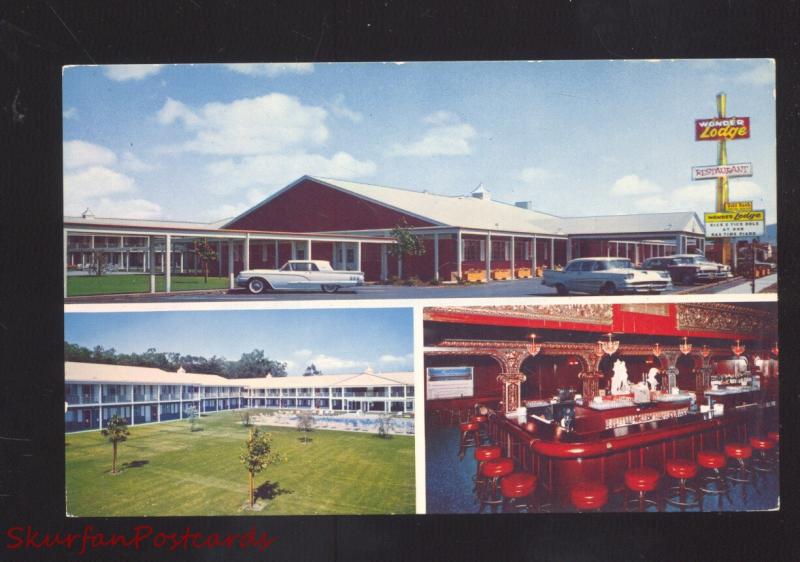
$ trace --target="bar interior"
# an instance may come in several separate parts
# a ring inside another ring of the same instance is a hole
[[[774,509],[779,503],[778,343],[776,302],[748,303],[656,303],[437,307],[425,308],[425,360],[427,509],[429,513],[624,511],[734,511]]]

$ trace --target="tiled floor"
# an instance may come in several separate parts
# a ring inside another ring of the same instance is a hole
[[[470,448],[462,461],[458,461],[459,427],[432,427],[428,424],[426,434],[427,513],[477,513],[479,507],[472,492],[473,480],[477,468]],[[703,503],[703,511],[719,511],[721,502],[721,511],[749,511],[775,509],[779,504],[779,481],[777,473],[757,473],[758,481],[757,489],[751,484],[745,486],[739,485],[732,487],[729,500],[718,496],[704,496]],[[610,512],[623,511],[621,494],[612,495],[605,510]],[[680,511],[677,507],[667,505],[665,511]],[[697,508],[686,511],[697,511]]]

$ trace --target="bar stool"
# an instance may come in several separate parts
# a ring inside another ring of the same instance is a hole
[[[479,414],[471,417],[470,422],[478,424],[478,444],[482,443],[483,441],[488,439],[487,420],[487,416]]]
[[[487,480],[482,476],[481,471],[483,464],[487,461],[499,458],[501,457],[501,447],[494,445],[477,446],[474,451],[474,457],[476,461],[476,474],[474,478],[474,483],[473,492],[475,492],[479,499]]]
[[[497,507],[503,503],[502,497],[498,497],[498,483],[501,478],[509,475],[513,472],[514,466],[512,458],[502,457],[487,461],[482,465],[481,474],[486,480],[480,496],[479,514],[483,512],[484,507],[490,506],[494,514]]]
[[[707,471],[712,471],[711,474],[705,474],[701,476],[701,484],[699,488],[703,494],[715,495],[719,496],[719,508],[721,511],[722,505],[722,495],[730,502],[732,502],[729,494],[730,490],[729,484],[725,477],[721,474],[720,470],[726,466],[726,460],[725,455],[717,451],[711,450],[700,451],[697,455],[697,462],[699,466]]]
[[[467,448],[471,447],[475,447],[479,445],[478,427],[477,423],[470,421],[466,422],[460,423],[460,432],[461,432],[458,456],[462,461]]]
[[[646,504],[655,506],[658,511],[659,505],[658,500],[646,498],[645,493],[650,492],[657,491],[659,477],[659,473],[654,469],[646,467],[640,467],[629,469],[625,472],[624,479],[627,487],[625,505],[626,511],[629,510],[630,505],[634,503],[638,504],[638,511],[643,513]],[[635,500],[627,501],[627,490],[637,492],[638,496]]]
[[[570,499],[573,506],[580,512],[589,511],[599,511],[605,506],[608,500],[608,489],[605,484],[598,482],[582,482],[573,487],[570,491]]]
[[[501,492],[503,499],[503,512],[511,511],[518,512],[523,509],[529,513],[533,511],[533,494],[536,488],[537,478],[533,474],[525,472],[515,472],[502,478],[500,482]],[[526,501],[520,503],[521,498]]]
[[[733,471],[728,470],[727,478],[733,482],[745,484],[751,482],[751,470],[747,467],[746,460],[752,457],[752,446],[742,443],[730,443],[725,445],[725,453],[728,458],[736,459],[737,465]]]
[[[686,486],[686,481],[695,477],[697,473],[697,464],[689,460],[676,458],[667,460],[665,468],[667,474],[671,477],[679,480],[679,485],[670,487],[665,501],[670,504],[681,508],[681,512],[685,508],[700,507],[700,503],[699,494],[697,489]],[[689,500],[687,497],[687,492],[692,494],[693,499]]]
[[[775,472],[775,464],[774,460],[768,457],[767,453],[774,450],[776,446],[776,443],[768,438],[754,436],[750,436],[749,442],[752,449],[759,452],[759,456],[751,462],[753,470],[761,472]]]

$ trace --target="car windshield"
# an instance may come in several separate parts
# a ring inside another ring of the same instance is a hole
[[[621,259],[617,260],[600,261],[596,262],[596,270],[623,269],[629,269],[633,268],[631,261],[627,259]]]

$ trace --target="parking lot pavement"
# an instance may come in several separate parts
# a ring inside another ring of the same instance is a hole
[[[327,294],[315,292],[279,292],[251,295],[245,290],[236,290],[229,292],[181,293],[163,294],[111,295],[86,299],[68,299],[67,302],[140,302],[235,301],[282,301],[299,300],[317,301],[391,299],[481,298],[498,298],[536,296],[556,296],[556,291],[541,284],[541,279],[524,279],[493,282],[486,284],[425,286],[417,287],[386,285],[367,285],[354,290],[343,290],[333,294]],[[677,286],[665,294],[680,292],[683,287]]]
[[[702,292],[697,292],[694,294],[708,294],[712,292],[715,294],[753,294],[752,280],[748,279],[741,279],[739,283],[734,283],[718,288],[714,291]],[[759,278],[755,280],[755,293],[759,293],[778,282],[778,274],[776,273]]]

